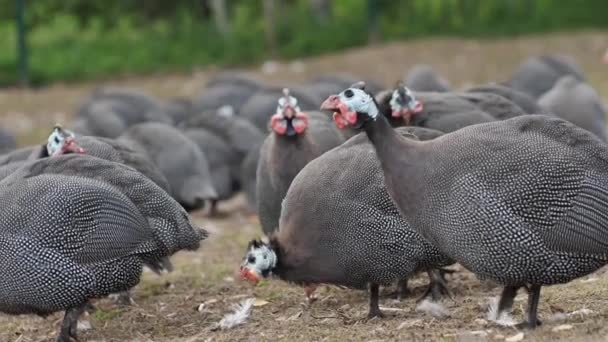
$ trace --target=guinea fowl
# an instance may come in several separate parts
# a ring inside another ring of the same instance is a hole
[[[148,197],[142,197],[137,193],[132,192],[132,184],[113,184],[128,196],[150,222],[153,229],[164,229],[162,220],[158,221],[156,217],[162,208],[150,202],[150,198],[155,198],[167,208],[171,208],[170,189],[168,182],[156,165],[143,155],[115,140],[98,137],[78,137],[76,143],[72,132],[56,125],[48,139],[48,144],[39,149],[44,152],[33,152],[30,161],[51,156],[55,157],[73,153],[84,153],[105,160],[119,163],[131,167],[150,180],[163,191],[144,183],[138,189]],[[87,173],[85,177],[99,178],[108,183],[113,183],[113,179],[107,178],[110,174],[96,168],[103,168],[103,163],[67,162],[63,161],[59,170],[64,175]],[[0,169],[0,180],[16,170],[24,164],[20,163],[16,167],[10,164]],[[131,298],[128,292],[118,294],[117,300],[120,304],[127,305],[131,304]],[[166,258],[161,269],[152,269],[158,273],[163,270],[171,272],[173,267],[170,261]],[[51,166],[47,166],[46,173],[58,172]],[[175,207],[173,212],[165,211],[162,214],[168,217],[175,214]],[[71,170],[65,167],[75,165]]]
[[[5,273],[0,280],[0,311],[11,314],[37,314],[43,316],[65,309],[66,313],[57,341],[67,342],[76,337],[76,322],[89,300],[128,290],[137,284],[144,264],[159,270],[165,258],[183,249],[196,250],[207,233],[194,227],[185,212],[171,199],[157,199],[144,191],[148,188],[156,188],[158,193],[164,193],[150,181],[131,168],[115,163],[88,156],[70,155],[31,161],[0,183],[0,196],[5,204],[0,209],[0,264]],[[157,210],[155,218],[145,216],[130,198],[128,194],[137,194],[141,198],[148,196],[149,210]],[[98,178],[88,173],[93,170],[104,177]],[[127,187],[120,190],[117,184]],[[112,181],[106,183],[102,178]]]
[[[0,162],[0,180],[5,178],[20,167],[27,161],[53,156],[57,156],[69,153],[84,153],[84,149],[76,143],[74,135],[71,131],[65,130],[58,125],[56,125],[44,144],[20,149],[13,152],[5,156]]]
[[[326,115],[317,112],[303,113],[298,104],[298,99],[290,95],[289,90],[284,89],[284,96],[279,99],[275,114],[271,117],[269,125],[272,130],[262,145],[260,152],[260,159],[257,167],[256,200],[260,221],[263,231],[267,234],[272,233],[278,226],[281,209],[281,203],[293,179],[307,163],[343,142],[342,137]]]
[[[181,97],[177,97],[170,100],[162,105],[162,111],[170,117],[172,121],[174,126],[179,126],[183,122],[187,121],[191,117],[193,116],[196,111],[193,103],[190,99]]]
[[[595,271],[608,262],[608,176],[608,147],[591,133],[563,120],[541,115],[527,115],[502,121],[470,126],[433,140],[422,142],[401,138],[380,113],[374,98],[359,86],[354,86],[328,98],[322,105],[323,109],[335,111],[334,117],[364,130],[374,146],[381,163],[388,192],[403,216],[415,230],[444,253],[481,278],[489,278],[503,285],[504,289],[496,310],[490,318],[495,319],[509,313],[517,290],[522,287],[528,290],[528,319],[520,327],[536,327],[539,323],[537,309],[542,286],[567,282]]]
[[[151,121],[169,124],[173,123],[172,119],[164,112],[160,104],[145,93],[132,89],[122,88],[104,87],[96,90],[87,98],[77,111],[76,115],[76,119],[73,127],[74,131],[81,135],[89,135],[116,138],[132,125],[142,122],[147,122]]]
[[[549,91],[558,80],[563,76],[570,75],[583,82],[585,78],[583,71],[573,58],[565,55],[555,54],[553,55],[544,55],[531,57],[526,60],[516,69],[507,85],[522,92],[526,93],[536,99],[540,98],[545,92]]]
[[[249,99],[241,108],[239,115],[241,117],[248,120],[264,133],[268,132],[268,115],[274,111],[276,107],[276,99],[282,95],[282,88],[267,88],[258,91],[252,96]],[[291,94],[298,98],[300,106],[303,110],[311,110],[317,108],[319,101],[316,97],[298,89],[291,89]]]
[[[205,156],[196,145],[181,132],[175,128],[160,123],[150,122],[135,125],[128,129],[118,140],[148,157],[160,170],[167,179],[172,197],[188,210],[194,210],[203,206],[205,200],[212,200],[217,198],[217,194],[212,184],[208,163]]]
[[[492,93],[501,96],[517,105],[527,114],[540,114],[551,115],[550,113],[539,105],[536,100],[527,94],[510,87],[499,84],[486,84],[469,89],[467,92],[474,93]]]
[[[32,147],[28,151],[29,156],[22,161],[17,161],[6,164],[6,166],[0,166],[0,180],[8,175],[8,170],[14,170],[20,165],[27,160],[32,160],[72,153],[83,153],[103,159],[120,163],[132,167],[151,180],[157,185],[167,192],[170,192],[169,184],[164,176],[157,166],[142,154],[122,143],[113,139],[99,137],[85,136],[75,137],[74,133],[56,124],[47,140],[47,143],[37,146]]]
[[[294,179],[283,201],[280,222],[280,229],[269,236],[269,243],[254,241],[249,244],[247,253],[241,268],[241,273],[244,278],[257,282],[261,278],[274,274],[286,281],[304,285],[310,299],[316,284],[333,284],[362,289],[370,285],[370,302],[369,317],[382,316],[378,303],[378,286],[391,284],[421,271],[428,271],[431,278],[429,289],[423,298],[430,294],[436,300],[448,291],[437,269],[453,263],[412,229],[402,217],[386,191],[380,165],[373,148],[365,136],[358,135],[307,164]],[[415,127],[399,128],[399,133],[407,135],[414,134],[424,139],[429,139],[439,136],[441,132]]]
[[[247,120],[236,116],[221,115],[221,113],[200,113],[183,125],[187,128],[202,128],[212,132],[220,136],[231,149],[233,155],[236,159],[231,165],[231,175],[236,189],[242,188],[247,195],[248,206],[251,211],[255,211],[256,206],[255,201],[255,193],[257,162],[259,158],[259,149],[265,137],[265,135],[257,127]]]
[[[9,152],[3,155],[0,155],[0,167],[4,166],[8,164],[16,163],[26,161],[34,151],[38,151],[39,146],[26,146],[28,147],[23,147]]]
[[[242,161],[239,171],[239,175],[240,187],[246,197],[247,207],[250,213],[255,214],[257,211],[257,197],[256,193],[257,181],[257,173],[258,163],[260,159],[260,153],[262,142],[254,145],[252,149]]]
[[[16,147],[16,140],[14,135],[10,132],[0,127],[0,154],[3,154],[15,149]]]
[[[319,82],[333,84],[340,87],[343,89],[356,82],[362,79],[358,76],[346,73],[323,73],[311,79],[311,82]],[[377,93],[385,89],[380,83],[374,80],[368,79],[364,79],[368,90],[373,93]]]
[[[393,90],[380,93],[376,96],[380,111],[390,122],[395,127],[407,125],[430,128],[448,133],[470,125],[504,119],[525,114],[517,105],[501,96],[491,93],[445,93],[413,92],[400,81]],[[346,122],[342,123],[336,122],[342,127],[348,126]]]
[[[564,76],[558,80],[552,89],[543,95],[539,100],[539,104],[557,116],[593,133],[605,142],[606,140],[606,111],[603,105],[602,100],[595,90],[589,85],[571,76]]]
[[[430,65],[419,64],[411,68],[404,79],[405,86],[412,90],[422,92],[446,92],[450,91],[450,86],[448,81],[442,77],[438,75]]]
[[[194,141],[205,155],[209,163],[210,173],[213,185],[218,195],[217,199],[211,201],[211,205],[209,214],[214,217],[217,213],[217,202],[221,200],[226,200],[233,196],[238,187],[231,174],[231,169],[233,165],[238,164],[238,157],[226,142],[222,138],[211,132],[205,129],[196,128],[184,131],[185,136]]]
[[[225,106],[230,106],[235,113],[238,113],[245,102],[256,92],[263,87],[263,84],[241,73],[236,72],[224,72],[214,77],[207,83],[205,88],[196,99],[194,105],[196,112],[215,111]]]

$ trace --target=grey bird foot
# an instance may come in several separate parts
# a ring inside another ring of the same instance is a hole
[[[370,309],[370,310],[367,316],[368,319],[379,318],[384,318],[385,316],[383,312],[378,308],[379,309]]]
[[[78,319],[84,311],[86,307],[86,303],[81,306],[76,308],[68,309],[65,314],[62,324],[61,328],[60,333],[56,341],[59,342],[70,342],[73,340],[78,341],[77,334],[77,329]]]
[[[519,323],[515,326],[517,329],[524,330],[532,330],[542,325],[542,323],[541,321],[537,319],[535,323],[530,322],[526,321]]]
[[[429,297],[429,295],[432,301],[438,301],[444,297],[452,298],[451,294],[447,286],[447,283],[444,276],[446,270],[434,270],[428,272],[430,280],[429,286],[425,292],[422,297],[417,300],[419,302]]]
[[[407,288],[402,288],[398,290],[384,295],[383,294],[383,298],[389,298],[394,299],[400,301],[407,299],[407,298],[412,296],[412,291]]]
[[[120,294],[119,292],[115,298],[115,303],[122,306],[128,306],[132,305],[132,299],[129,292],[121,292]]]

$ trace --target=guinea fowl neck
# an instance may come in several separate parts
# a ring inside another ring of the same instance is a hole
[[[364,126],[365,132],[372,143],[375,149],[384,174],[386,189],[403,214],[408,214],[410,209],[412,209],[410,204],[424,191],[424,183],[422,176],[426,173],[425,166],[425,158],[424,147],[420,141],[402,136],[392,127],[384,116],[378,115],[375,120],[368,121]]]
[[[370,120],[364,124],[364,129],[369,139],[374,146],[380,159],[389,158],[396,154],[402,156],[401,160],[407,160],[408,156],[407,153],[414,150],[417,144],[417,142],[413,140],[402,138],[389,123],[386,117],[380,114],[378,114],[375,120]]]

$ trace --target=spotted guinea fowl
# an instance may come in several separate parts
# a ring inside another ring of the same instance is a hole
[[[14,135],[10,132],[4,128],[0,127],[0,154],[3,154],[15,149],[16,147],[16,139]]]
[[[259,90],[253,95],[248,100],[241,108],[239,115],[241,117],[248,120],[264,133],[268,132],[268,117],[273,113],[276,108],[276,102],[278,97],[282,96],[282,88],[264,88]],[[290,91],[292,95],[298,98],[300,107],[304,110],[310,110],[318,108],[319,99],[307,92],[291,88]]]
[[[149,159],[122,143],[112,139],[97,137],[77,137],[70,131],[59,126],[55,126],[48,139],[48,143],[42,146],[30,156],[30,161],[51,156],[56,157],[73,153],[82,153],[109,161],[116,162],[131,167],[139,172],[138,176],[145,176],[159,187],[162,191],[148,185],[138,187],[140,191],[151,198],[155,198],[167,208],[169,209],[171,201],[166,201],[169,197],[170,189],[168,182],[157,166],[152,163]],[[142,197],[137,193],[132,193],[132,184],[115,184],[121,191],[125,192],[134,203],[151,223],[153,229],[163,229],[163,220],[159,221],[159,225],[152,224],[161,209],[146,197]],[[100,164],[79,162],[67,162],[63,161],[59,170],[65,175],[87,173],[87,177],[98,177],[111,184],[113,179],[107,179],[108,173],[101,172],[96,168],[104,166]],[[0,180],[20,168],[23,164],[12,163],[0,168]],[[119,293],[118,300],[120,304],[127,305],[131,303],[130,293]],[[163,270],[171,273],[173,266],[167,258],[162,264],[162,269],[152,269],[158,273]],[[56,168],[48,166],[45,172],[56,172]],[[167,217],[175,213],[163,212]],[[76,165],[70,169],[65,166]]]
[[[256,207],[255,200],[256,173],[260,147],[265,137],[261,130],[249,121],[240,117],[219,112],[207,113],[202,112],[192,118],[185,125],[186,129],[198,128],[202,128],[212,132],[221,137],[230,148],[235,159],[231,166],[231,176],[235,185],[235,189],[244,189],[247,196],[247,204],[250,210],[254,213]]]
[[[164,112],[160,104],[150,96],[138,90],[126,88],[108,87],[102,87],[97,89],[81,104],[76,113],[76,117],[73,130],[79,134],[116,138],[132,125],[142,122],[147,122],[151,121],[169,124],[173,123],[172,119]]]
[[[203,152],[208,160],[210,173],[213,185],[218,195],[217,199],[211,201],[211,205],[209,214],[213,216],[217,214],[217,205],[218,201],[225,200],[233,196],[238,189],[238,185],[235,181],[231,174],[231,169],[234,165],[239,163],[238,156],[222,138],[206,129],[196,128],[184,130],[185,136],[192,140]]]
[[[525,114],[522,109],[514,103],[499,95],[491,93],[454,93],[414,92],[404,86],[403,82],[399,82],[395,88],[389,91],[382,92],[375,96],[379,105],[380,113],[386,117],[392,125],[396,127],[406,125],[430,128],[445,132],[451,132],[470,125],[504,119]],[[348,125],[337,122],[343,127]]]
[[[556,54],[551,55],[543,55],[531,57],[527,59],[515,70],[507,84],[509,86],[522,92],[526,93],[536,99],[540,98],[545,92],[549,91],[558,80],[563,76],[570,75],[581,81],[585,81],[585,77],[581,68],[572,57],[566,55]]]
[[[23,161],[27,160],[34,150],[38,148],[38,146],[28,146],[26,147],[18,148],[0,156],[0,166],[2,166],[10,163]]]
[[[193,101],[187,98],[181,97],[175,97],[168,101],[162,105],[162,110],[166,115],[170,117],[174,126],[179,126],[183,122],[187,121],[190,117],[194,115],[197,110],[195,109]]]
[[[578,80],[571,76],[564,76],[557,81],[553,88],[543,95],[539,100],[540,105],[557,116],[591,132],[598,136],[601,140],[606,141],[606,111],[600,97],[594,89],[586,83]]]
[[[363,129],[374,146],[381,163],[388,192],[404,217],[414,229],[444,253],[481,278],[489,278],[503,285],[504,289],[496,310],[490,318],[495,319],[509,313],[518,288],[528,288],[528,320],[519,326],[537,327],[537,310],[541,286],[564,283],[593,272],[608,262],[608,146],[591,133],[563,120],[542,115],[527,115],[502,121],[470,126],[433,140],[422,142],[401,138],[380,113],[373,97],[358,87],[352,87],[327,99],[322,106],[349,123]]]
[[[102,137],[82,136],[76,137],[72,131],[64,128],[60,125],[55,125],[51,133],[44,144],[32,147],[29,151],[29,156],[22,161],[18,160],[14,162],[9,163],[5,166],[0,166],[0,180],[9,174],[9,170],[14,170],[25,161],[73,153],[83,153],[103,159],[120,163],[132,167],[151,180],[157,185],[167,192],[170,191],[169,185],[165,177],[155,164],[143,155],[123,143],[116,140]]]
[[[194,210],[203,206],[205,201],[217,198],[217,194],[212,184],[208,163],[205,156],[196,145],[181,132],[175,128],[161,123],[150,122],[135,125],[128,129],[118,140],[146,156],[161,170],[168,182],[172,197],[188,210]]]
[[[286,281],[305,285],[309,298],[317,284],[333,284],[362,289],[370,285],[370,302],[369,317],[382,316],[378,303],[378,286],[390,284],[421,271],[428,271],[431,276],[431,284],[427,292],[435,299],[447,290],[441,277],[433,270],[453,263],[410,228],[407,222],[402,219],[386,190],[380,165],[373,148],[365,136],[358,135],[347,142],[323,154],[306,165],[294,179],[283,201],[279,230],[271,234],[267,243],[257,241],[251,242],[241,268],[241,276],[254,282],[273,273]],[[429,139],[441,135],[441,132],[415,127],[399,128],[402,135],[418,134],[421,138]]]
[[[76,143],[74,135],[70,130],[64,130],[61,126],[56,125],[44,144],[29,147],[14,151],[8,155],[4,156],[4,159],[0,161],[0,180],[5,178],[20,167],[29,160],[39,159],[51,156],[57,156],[70,153],[84,153],[84,149]]]
[[[11,314],[36,314],[44,316],[57,311],[66,310],[58,341],[70,341],[70,337],[76,338],[76,321],[89,300],[128,290],[137,284],[144,264],[155,270],[163,268],[163,260],[182,249],[196,250],[207,233],[194,227],[183,209],[170,198],[154,198],[145,189],[156,188],[158,193],[165,193],[136,171],[123,165],[88,156],[69,155],[32,161],[0,182],[0,196],[5,204],[0,210],[0,262],[2,269],[7,271],[0,281],[0,311]],[[148,196],[149,211],[156,211],[156,217],[147,216],[131,199]],[[129,187],[120,189],[117,185]]]
[[[229,106],[237,115],[241,108],[253,94],[263,87],[263,84],[241,73],[229,72],[224,72],[212,78],[206,85],[199,96],[194,100],[194,107],[197,112],[201,112],[210,111],[214,112],[225,106]]]
[[[271,117],[269,125],[272,131],[265,140],[260,150],[260,159],[257,166],[256,197],[258,215],[264,233],[271,234],[278,226],[281,209],[281,203],[293,179],[307,163],[343,142],[342,137],[326,115],[318,112],[305,113],[299,108],[298,99],[290,95],[289,90],[284,89],[284,96],[279,99],[275,114]]]
[[[412,67],[408,72],[404,79],[405,86],[414,91],[425,92],[446,92],[450,91],[450,85],[448,81],[436,73],[434,69],[429,65],[419,64]]]
[[[519,106],[526,114],[540,114],[551,115],[548,111],[541,107],[534,98],[527,94],[510,87],[500,84],[491,83],[474,87],[467,90],[467,92],[474,93],[493,93],[503,97]]]

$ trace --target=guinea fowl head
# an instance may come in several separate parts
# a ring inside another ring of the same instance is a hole
[[[294,97],[289,95],[289,91],[286,87],[283,91],[283,96],[278,100],[278,104],[276,112],[271,118],[270,125],[274,132],[279,135],[292,137],[302,133],[305,131],[308,125],[308,116],[299,109],[298,100]]]
[[[410,122],[412,115],[421,112],[423,109],[423,103],[416,99],[416,98],[410,89],[405,86],[403,82],[399,82],[394,90],[393,90],[389,104],[391,109],[391,116],[394,118],[401,118],[405,121],[406,125]]]
[[[268,277],[271,273],[272,269],[276,267],[277,263],[277,255],[271,246],[267,243],[257,240],[251,240],[247,248],[248,249],[240,268],[240,274],[242,278],[256,284],[263,278]]]
[[[55,125],[51,133],[48,138],[46,147],[48,155],[52,157],[70,153],[85,153],[84,149],[76,143],[74,133],[68,130],[64,129],[59,125]]]
[[[333,111],[333,118],[334,122],[338,128],[343,128],[350,126],[360,130],[366,122],[376,120],[379,112],[377,103],[372,95],[365,91],[365,82],[359,82],[354,84],[339,94],[330,96],[321,104],[321,110]]]

